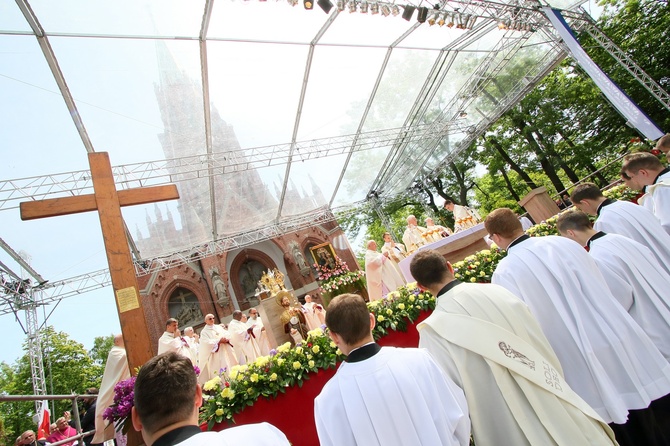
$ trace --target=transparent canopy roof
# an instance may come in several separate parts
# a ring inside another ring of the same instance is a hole
[[[109,152],[118,189],[173,183],[179,188],[180,200],[123,208],[123,214],[136,260],[160,258],[218,243],[214,249],[231,249],[327,218],[335,211],[359,205],[373,192],[384,200],[405,192],[414,183],[434,174],[528,91],[566,55],[537,1],[502,1],[456,0],[444,4],[335,0],[328,15],[317,4],[312,11],[286,1],[176,0],[122,0],[113,2],[26,0],[0,0],[0,78],[3,155],[0,179],[0,236],[9,246],[30,252],[34,268],[50,279],[69,277],[106,267],[96,214],[79,214],[22,223],[17,207],[23,201],[92,193],[86,152]],[[170,222],[179,237],[149,230],[158,219]],[[576,8],[574,3],[560,1],[549,6]],[[416,9],[409,21],[403,19],[413,5]],[[426,22],[416,20],[425,12]]]

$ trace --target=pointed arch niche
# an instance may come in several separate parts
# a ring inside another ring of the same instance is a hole
[[[167,304],[169,317],[178,319],[180,329],[191,325],[194,329],[204,325],[204,318],[198,297],[193,291],[186,287],[182,286],[177,286],[170,294]]]
[[[229,279],[233,289],[235,299],[237,302],[236,306],[241,310],[245,310],[259,303],[255,295],[255,290],[263,272],[277,267],[273,259],[262,251],[251,249],[245,249],[236,256],[231,265],[230,270]]]

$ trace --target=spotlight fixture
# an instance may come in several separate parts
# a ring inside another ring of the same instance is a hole
[[[426,22],[427,17],[428,13],[428,8],[426,7],[419,7],[418,10],[417,17],[417,22],[422,23]]]
[[[440,14],[437,10],[436,12],[431,13],[430,17],[428,18],[428,22],[429,26],[433,26],[437,21],[440,16]]]
[[[372,15],[378,14],[379,12],[380,6],[379,8],[379,3],[376,2],[372,2],[370,5],[370,11]]]
[[[459,112],[459,117],[463,118],[467,117],[468,113],[465,111],[463,110]]]
[[[391,10],[389,6],[385,4],[381,6],[381,12],[384,17],[388,17],[391,12]]]
[[[363,13],[367,14],[369,7],[369,5],[367,1],[366,0],[362,0],[360,4],[360,12]]]
[[[445,22],[447,14],[448,13],[443,13],[441,14],[440,14],[438,19],[437,22],[440,27],[442,27],[444,24],[445,26]]]
[[[337,8],[340,12],[344,11],[344,10],[346,6],[346,0],[337,0]]]
[[[351,13],[355,13],[357,9],[357,7],[356,0],[350,0],[349,5],[349,12]]]
[[[467,19],[465,15],[459,14],[457,19],[456,28],[459,29],[465,29],[466,27],[466,23]]]
[[[327,14],[329,14],[329,13],[334,6],[331,0],[317,0],[317,3],[323,11]]]
[[[314,5],[312,0],[303,0],[303,5],[306,10],[312,10]]]
[[[391,8],[391,12],[393,16],[396,16],[400,14],[400,11],[398,5],[394,4],[393,4]]]
[[[452,28],[454,25],[455,17],[455,13],[453,12],[452,11],[449,15],[448,21],[447,21],[446,25],[448,28]]]
[[[406,20],[406,21],[410,21],[416,8],[414,6],[410,5],[405,5],[403,6],[404,10],[402,16],[402,18]]]

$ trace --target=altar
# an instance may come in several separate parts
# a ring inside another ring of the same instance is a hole
[[[446,260],[452,263],[462,260],[466,257],[482,250],[490,248],[484,238],[488,235],[483,222],[482,222],[466,230],[454,234],[427,245],[422,246],[415,252],[399,262],[399,266],[407,282],[413,282],[415,281],[410,272],[410,264],[412,259],[417,252],[427,249],[432,249],[438,252],[444,256]]]

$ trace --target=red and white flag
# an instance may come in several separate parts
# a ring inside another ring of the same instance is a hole
[[[39,411],[39,415],[38,430],[37,439],[46,439],[50,434],[50,412],[47,400],[43,400],[40,407]]]

